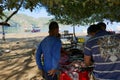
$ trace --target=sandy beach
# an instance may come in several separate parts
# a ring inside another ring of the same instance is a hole
[[[6,41],[1,40],[2,39],[2,35],[0,34],[0,66],[1,64],[0,69],[0,80],[40,80],[42,79],[41,74],[42,73],[38,70],[35,60],[35,53],[36,47],[39,43],[44,37],[45,36],[49,34],[45,33],[34,33],[32,34],[7,34],[5,35]]]
[[[42,79],[40,69],[39,71],[35,61],[35,54],[36,48],[39,43],[44,37],[48,35],[48,33],[23,33],[15,34],[17,33],[12,33],[10,34],[5,34],[6,41],[3,41],[2,38],[2,34],[0,34],[0,80],[40,80]]]

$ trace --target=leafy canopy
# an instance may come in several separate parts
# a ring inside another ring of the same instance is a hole
[[[103,21],[105,19],[112,21],[114,21],[119,22],[120,20],[120,0],[51,0],[53,1],[42,2],[47,9],[50,14],[55,15],[55,19],[61,22],[61,23],[70,24],[77,25],[87,23],[87,24],[89,23],[93,23],[97,21]]]
[[[11,0],[13,1],[9,0],[0,0],[1,5],[0,8],[0,15],[1,15],[0,17],[3,16],[3,11],[7,9],[7,10],[11,10],[18,9],[18,8],[22,1],[23,2],[21,6],[22,8],[26,9],[30,9],[31,11],[35,9],[36,7],[40,7],[42,6],[46,7],[48,13],[55,16],[54,20],[58,20],[60,22],[64,24],[68,24],[77,25],[93,23],[97,21],[103,21],[105,19],[112,21],[114,21],[119,22],[120,20],[120,0]]]

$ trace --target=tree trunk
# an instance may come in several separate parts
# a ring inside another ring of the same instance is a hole
[[[7,18],[4,22],[6,23],[18,12],[22,5],[24,0],[21,0],[21,2],[17,9],[15,10],[17,11],[15,11],[8,17]],[[5,36],[4,25],[2,25],[3,37],[2,38],[5,42]]]

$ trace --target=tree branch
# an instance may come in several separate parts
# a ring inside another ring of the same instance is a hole
[[[17,10],[13,12],[5,21],[7,23],[11,18],[11,17],[17,13],[21,7],[24,1],[25,0],[21,0],[21,2],[17,9],[15,9]]]

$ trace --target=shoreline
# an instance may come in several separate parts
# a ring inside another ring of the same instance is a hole
[[[48,32],[40,32],[38,33],[13,33],[5,34],[5,37],[6,39],[11,38],[27,38],[40,37],[44,37],[48,35]],[[76,33],[76,36],[86,36],[86,34],[82,33]],[[0,34],[0,38],[1,40],[3,35],[1,34]]]
[[[5,37],[6,39],[11,38],[26,38],[39,37],[43,37],[48,35],[48,33],[44,32],[40,33],[13,33],[5,34]],[[0,34],[0,35],[1,40],[3,35],[1,34]]]

